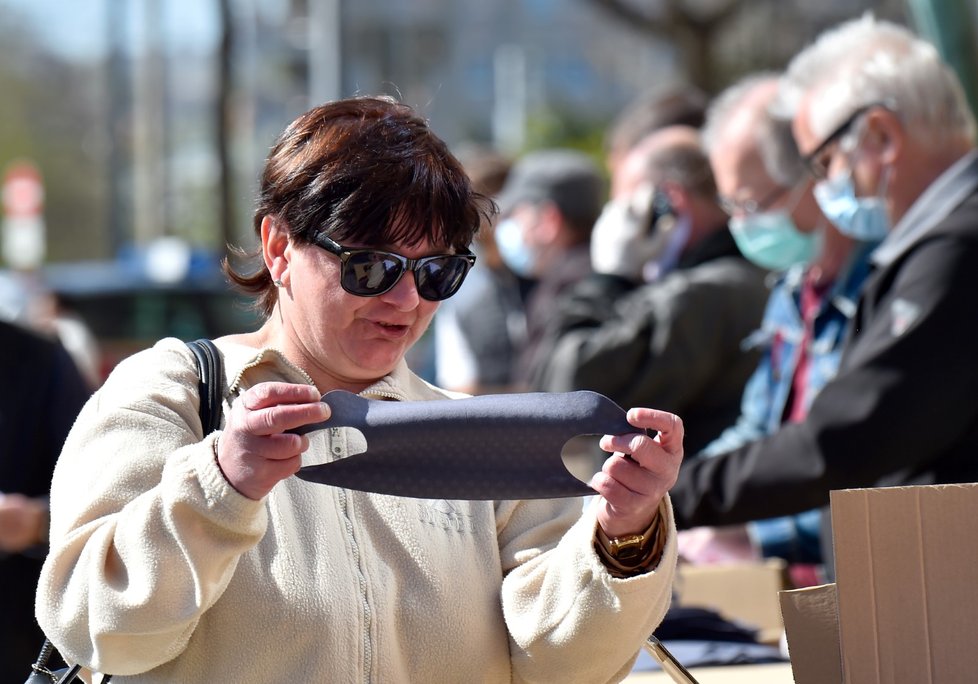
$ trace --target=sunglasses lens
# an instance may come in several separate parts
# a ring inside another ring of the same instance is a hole
[[[421,297],[430,301],[439,301],[450,297],[456,293],[467,275],[471,264],[464,256],[446,255],[432,258],[424,262],[415,272],[418,293]]]
[[[359,296],[373,296],[382,294],[393,287],[398,281],[403,271],[403,267],[401,263],[388,254],[381,252],[361,251],[353,253],[345,263],[342,273],[342,286],[346,291]]]

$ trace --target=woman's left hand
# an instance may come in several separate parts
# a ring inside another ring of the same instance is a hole
[[[599,444],[604,451],[615,452],[604,463],[601,471],[592,476],[590,485],[602,496],[598,503],[597,520],[603,531],[611,538],[633,533],[640,533],[650,525],[663,497],[676,482],[683,455],[683,425],[679,416],[663,411],[646,408],[631,408],[627,414],[627,421],[637,428],[654,430],[659,433],[653,438],[643,432],[615,436],[605,435]]]

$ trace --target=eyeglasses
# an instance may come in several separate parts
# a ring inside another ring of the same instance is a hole
[[[835,129],[809,154],[803,157],[803,161],[810,172],[817,180],[827,179],[829,166],[833,157],[829,148],[847,133],[863,114],[876,107],[886,106],[876,102],[857,109]]]
[[[338,257],[341,263],[340,283],[345,291],[356,296],[368,297],[379,296],[393,289],[407,271],[413,271],[419,296],[430,301],[440,301],[448,298],[456,293],[476,260],[475,254],[469,253],[435,255],[412,259],[392,252],[370,249],[346,248],[320,232],[311,239],[315,244]]]
[[[736,200],[721,196],[717,196],[717,201],[721,209],[730,216],[739,215],[749,215],[764,211],[788,192],[792,188],[779,185],[769,192],[760,201],[751,199],[741,200]]]

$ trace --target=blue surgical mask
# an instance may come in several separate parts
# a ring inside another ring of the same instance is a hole
[[[837,176],[821,181],[814,186],[813,193],[823,214],[838,228],[839,232],[856,240],[869,242],[883,240],[890,230],[889,219],[882,193],[869,197],[856,197],[851,169]]]
[[[516,219],[508,218],[499,222],[495,228],[494,238],[499,249],[500,255],[504,263],[516,274],[523,277],[533,277],[537,258],[537,251],[525,241],[521,224]]]
[[[799,231],[790,216],[785,210],[754,213],[733,217],[729,224],[731,232],[739,249],[748,260],[764,268],[777,271],[783,271],[796,264],[802,264],[810,262],[817,251],[817,236],[813,233],[807,234]]]

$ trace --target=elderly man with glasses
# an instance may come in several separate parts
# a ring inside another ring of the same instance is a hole
[[[709,459],[697,459],[684,465],[673,495],[680,526],[726,524],[795,513],[826,504],[833,488],[967,482],[978,480],[978,403],[974,402],[978,386],[978,297],[978,154],[975,149],[975,123],[957,79],[932,46],[903,28],[866,15],[829,31],[791,61],[778,100],[793,116],[794,137],[817,179],[814,194],[823,212],[844,235],[883,240],[871,256],[872,270],[861,294],[837,374],[814,399],[803,422],[787,423],[772,435]]]
[[[792,136],[791,122],[770,112],[781,81],[776,73],[760,73],[746,77],[720,94],[709,107],[703,135],[720,194],[720,204],[731,214],[730,229],[744,256],[763,267],[780,272],[771,292],[760,329],[749,339],[749,346],[761,350],[761,359],[745,390],[738,420],[702,452],[706,457],[735,449],[777,431],[782,424],[803,420],[815,396],[836,372],[848,323],[868,270],[868,257],[878,242],[861,242],[840,233],[822,214],[812,194],[812,182]],[[712,563],[734,558],[781,557],[791,563],[796,581],[808,583],[821,560],[820,510],[814,509],[795,515],[752,521],[748,526],[702,527],[680,533],[680,552],[691,562]]]

